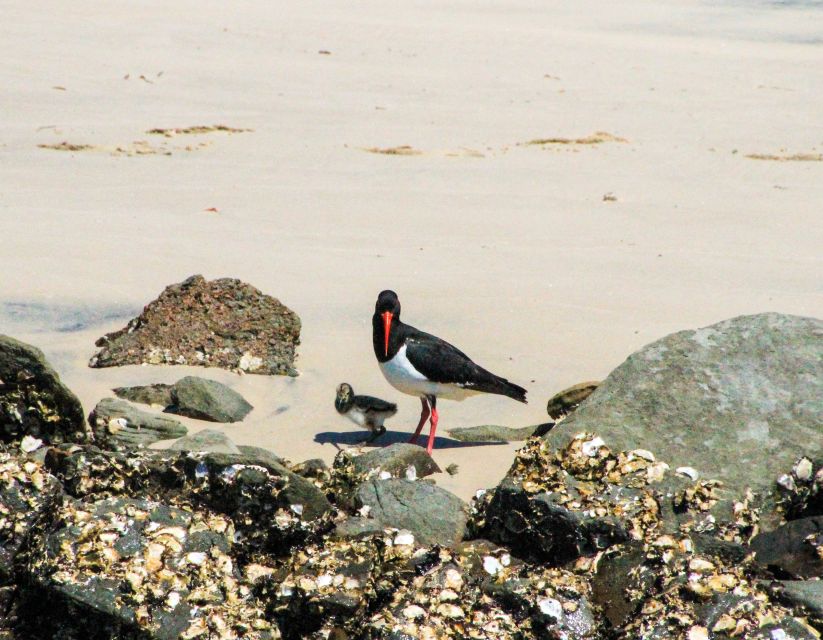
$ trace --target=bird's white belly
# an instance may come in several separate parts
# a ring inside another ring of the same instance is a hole
[[[353,408],[346,415],[350,420],[359,426],[365,426],[366,422],[365,417],[363,413]]]
[[[391,360],[379,364],[382,373],[389,383],[401,392],[411,395],[420,397],[429,395],[452,400],[462,400],[479,392],[452,384],[443,384],[428,380],[423,374],[416,370],[406,356],[406,347],[405,344]]]

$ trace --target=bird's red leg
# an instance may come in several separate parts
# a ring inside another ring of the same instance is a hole
[[[430,414],[427,400],[424,396],[422,399],[421,397],[422,408],[420,421],[413,436],[410,438],[409,443],[415,444],[421,432],[424,425]]]
[[[431,411],[430,433],[429,434],[427,448],[427,452],[430,456],[432,453],[435,439],[435,435],[438,422],[438,414],[435,406],[432,406]]]

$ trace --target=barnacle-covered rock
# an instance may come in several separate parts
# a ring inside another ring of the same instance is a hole
[[[756,535],[751,542],[751,547],[756,553],[756,560],[760,563],[768,566],[784,577],[795,578],[823,578],[823,515],[790,521],[773,531]]]
[[[43,353],[38,348],[0,334],[0,442],[20,441],[26,434],[49,443],[76,442],[86,442],[91,440],[91,434],[86,424],[82,406],[77,398],[60,380],[58,375],[47,362]]]
[[[395,530],[388,530],[364,539],[355,541],[326,541],[321,545],[309,545],[295,552],[287,564],[283,578],[269,586],[269,609],[280,622],[286,638],[303,638],[318,631],[338,628],[354,634],[358,631],[364,615],[373,607],[387,600],[401,582],[412,578],[421,559],[429,556],[427,550],[418,548],[413,538]]]
[[[769,582],[767,586],[770,593],[786,604],[797,608],[808,615],[811,621],[819,631],[823,631],[823,580],[785,580]]]
[[[151,501],[122,498],[112,498],[89,503],[66,498],[54,527],[42,538],[42,547],[35,550],[28,568],[29,584],[22,607],[26,621],[26,633],[33,637],[57,637],[67,639],[221,638],[278,639],[279,631],[266,617],[232,554],[234,529],[231,519],[204,509],[192,512]]]
[[[511,469],[500,485],[475,501],[470,530],[472,536],[485,537],[510,547],[524,558],[559,565],[582,556],[593,555],[616,544],[644,540],[663,531],[675,533],[685,529],[698,534],[706,533],[735,542],[745,541],[756,531],[758,512],[752,507],[748,496],[735,501],[716,480],[695,481],[672,472],[669,466],[644,449],[613,453],[604,440],[592,434],[575,435],[562,449],[554,450],[545,440],[533,438],[519,451]]]
[[[588,590],[584,579],[564,570],[531,566],[511,557],[507,550],[485,541],[475,541],[457,546],[452,550],[442,548],[428,553],[428,561],[420,567],[424,569],[409,580],[402,580],[385,606],[368,618],[365,628],[366,638],[484,638],[497,639],[522,638],[566,638],[570,640],[600,637],[597,618],[586,597]]]
[[[175,419],[154,415],[136,408],[126,401],[113,398],[105,398],[97,404],[89,417],[89,423],[93,430],[96,442],[102,447],[116,450],[139,447],[145,447],[157,441],[179,438],[187,434],[188,428]]]
[[[342,450],[338,456],[350,456],[356,473],[385,472],[394,477],[407,477],[408,473],[413,473],[418,479],[441,471],[431,456],[421,447],[406,443],[395,443],[385,447],[376,448],[359,455],[352,455],[351,450]],[[414,468],[414,472],[409,472],[409,467]]]
[[[795,461],[790,470],[778,476],[775,483],[779,497],[779,503],[788,519],[793,519],[814,516],[823,516],[823,457],[819,457],[814,460],[806,456],[801,456]]]
[[[562,429],[556,429],[545,436],[555,448],[561,446],[570,432],[595,431],[616,449],[629,450],[654,444],[655,453],[675,469],[696,467],[710,478],[718,479],[734,494],[742,494],[748,487],[767,504],[772,500],[774,478],[785,472],[801,454],[814,459],[823,456],[823,438],[819,437],[823,407],[823,320],[773,313],[764,313],[733,318],[704,328],[674,333],[638,350],[611,373],[582,405],[564,420]],[[781,519],[771,508],[761,514],[768,529]]]
[[[294,365],[295,351],[299,341],[301,323],[299,317],[276,299],[239,280],[227,278],[207,281],[200,275],[194,275],[183,282],[169,286],[124,328],[101,337],[95,344],[101,349],[90,361],[89,367],[106,367],[133,364],[181,364],[219,367],[258,374],[297,375]]]
[[[297,475],[275,460],[261,465],[259,457],[250,460],[242,454],[196,454],[150,451],[108,452],[91,447],[76,447],[67,451],[53,449],[47,460],[49,467],[60,478],[71,495],[82,498],[118,496],[125,495],[150,499],[188,503],[196,507],[202,506],[228,515],[234,520],[237,531],[249,549],[266,549],[277,554],[287,554],[292,545],[303,543],[330,528],[332,508],[321,491],[308,480]]]
[[[47,519],[53,507],[62,494],[62,488],[57,480],[43,469],[42,465],[9,448],[1,448],[0,453],[0,639],[3,628],[14,626],[17,617],[16,604],[18,598],[20,567],[25,564],[27,545],[37,527]]]
[[[406,529],[412,532],[421,544],[433,544],[452,545],[462,540],[465,532],[468,506],[455,495],[426,481],[416,481],[394,478],[381,479],[373,478],[361,485],[356,494],[356,504],[358,508],[368,507],[368,516],[385,526]]]

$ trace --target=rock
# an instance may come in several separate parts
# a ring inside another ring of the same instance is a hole
[[[640,349],[615,370],[580,407],[563,421],[563,427],[544,437],[555,446],[570,434],[582,431],[596,432],[617,449],[643,448],[653,442],[658,456],[667,461],[673,468],[699,466],[705,475],[720,480],[734,494],[742,495],[747,486],[757,493],[769,493],[776,477],[790,467],[799,456],[820,457],[823,452],[823,440],[820,436],[820,417],[823,413],[823,320],[769,313],[734,318],[702,329],[677,332]],[[774,526],[778,518],[766,513],[762,524],[767,528]]]
[[[239,455],[211,453],[203,461],[213,474],[219,475],[224,479],[228,478],[239,469],[256,467],[262,469],[274,479],[278,479],[276,494],[270,490],[271,497],[277,496],[279,505],[287,505],[291,513],[295,513],[303,520],[312,520],[320,518],[331,511],[332,507],[323,493],[315,484],[291,471],[280,461],[256,454],[250,455],[243,453]],[[271,508],[264,505],[262,509]]]
[[[100,400],[88,418],[96,440],[101,446],[117,450],[121,448],[145,447],[157,441],[178,438],[187,434],[188,429],[178,421],[167,417],[156,416],[136,408],[125,401],[112,398]]]
[[[295,349],[298,344],[301,325],[299,317],[277,300],[238,280],[226,278],[209,281],[196,274],[181,283],[168,286],[158,298],[146,306],[141,314],[121,330],[103,336],[95,343],[100,349],[88,364],[93,367],[105,367],[132,364],[177,364],[213,366],[259,374],[297,375],[294,365]]]
[[[370,518],[354,516],[337,523],[332,535],[336,539],[361,539],[376,534],[381,534],[384,529],[383,525],[376,520]]]
[[[752,539],[750,545],[756,554],[756,562],[769,567],[782,577],[797,578],[823,578],[823,515],[790,521],[772,531],[759,534]]]
[[[237,454],[241,453],[240,449],[221,431],[210,429],[205,429],[196,433],[178,440],[169,446],[169,450],[216,453]]]
[[[518,451],[514,464],[505,478],[495,489],[478,496],[469,528],[471,537],[482,537],[510,547],[514,553],[527,560],[557,566],[645,536],[680,535],[681,531],[710,534],[737,543],[748,540],[757,525],[757,515],[747,498],[727,496],[713,480],[696,481],[683,477],[674,478],[670,466],[645,449],[613,453],[601,437],[583,433],[576,436],[557,452],[546,440],[534,438]]]
[[[787,473],[781,474],[777,480],[777,490],[780,497],[781,506],[788,520],[812,516],[823,516],[823,456],[813,460],[806,456],[801,456]]]
[[[292,465],[291,470],[302,477],[306,478],[323,479],[327,478],[331,470],[323,459],[318,458],[314,458]]]
[[[587,398],[594,392],[601,383],[598,381],[588,381],[574,385],[554,395],[547,403],[547,412],[549,416],[556,420],[572,412]]]
[[[456,496],[432,484],[393,478],[382,480],[373,478],[361,485],[356,494],[356,504],[358,508],[369,506],[369,516],[386,527],[410,530],[419,544],[431,544],[452,545],[463,539],[467,518],[467,505]]]
[[[153,385],[114,388],[113,391],[117,397],[134,402],[155,406],[159,406],[164,408],[172,404],[172,385],[162,384],[151,384]]]
[[[39,464],[29,460],[23,455],[12,450],[0,449],[0,589],[14,584],[18,555],[31,536],[32,530],[52,508],[62,494],[62,488],[58,480],[50,474]],[[0,611],[4,610],[1,601]]]
[[[794,608],[800,608],[819,623],[823,623],[823,580],[785,580],[783,581],[774,581],[768,584],[769,591],[779,599]]]
[[[62,384],[58,375],[47,362],[43,353],[37,348],[6,336],[0,335],[0,442],[20,441],[26,435],[41,439],[47,443],[90,442],[91,434],[86,425],[83,409],[77,397]]]
[[[563,570],[527,565],[510,556],[506,550],[482,541],[471,541],[453,549],[435,548],[430,550],[418,549],[412,557],[416,575],[410,579],[401,576],[384,607],[368,618],[362,637],[387,638],[481,638],[499,640],[514,638],[564,638],[578,640],[602,637],[598,632],[600,619],[587,601],[588,590],[585,579]]]
[[[189,417],[213,422],[230,423],[241,421],[254,408],[241,395],[228,387],[218,382],[192,376],[187,376],[175,383],[172,389],[172,404],[167,410],[168,412]]]
[[[485,425],[453,429],[448,431],[449,435],[455,440],[467,442],[505,442],[525,440],[535,435],[544,435],[553,427],[554,423],[545,424],[516,428],[494,425]]]
[[[358,638],[365,637],[361,632],[364,618],[372,607],[388,599],[401,579],[414,576],[411,557],[416,548],[410,545],[392,545],[394,533],[382,534],[362,540],[326,540],[322,546],[308,546],[293,555],[288,564],[288,572],[270,593],[271,608],[287,639],[338,637]],[[332,637],[332,629],[337,630]]]
[[[244,445],[238,445],[239,453],[252,463],[256,464],[260,464],[267,467],[271,465],[275,466],[279,465],[281,467],[285,465],[284,460],[271,451],[267,449],[260,447]]]
[[[206,512],[193,513],[151,501],[113,498],[89,504],[70,500],[63,504],[54,529],[48,533],[28,568],[29,586],[23,607],[27,633],[40,638],[107,638],[171,640],[209,635],[209,629],[242,629],[243,638],[279,639],[279,630],[267,620],[264,610],[252,594],[233,556],[232,523],[223,516]]]
[[[436,473],[440,473],[440,469],[429,454],[421,447],[406,443],[396,443],[385,447],[377,448],[351,458],[352,462],[357,473],[367,473],[373,470],[379,470],[389,473],[395,477],[406,477],[408,467],[414,467],[416,477],[421,478]]]
[[[68,451],[51,449],[46,461],[48,470],[61,480],[67,493],[77,498],[89,501],[100,497],[121,496],[168,502],[175,501],[219,512],[231,517],[247,551],[261,550],[278,555],[286,554],[294,546],[315,538],[331,528],[330,515],[332,508],[322,491],[309,481],[293,473],[279,463],[261,464],[259,459],[232,454],[142,450],[119,452],[102,451],[94,447],[75,447]]]
[[[600,607],[612,626],[616,628],[623,626],[640,608],[645,595],[649,593],[657,576],[652,568],[644,566],[645,553],[641,545],[628,543],[608,550],[598,563],[596,573],[592,579],[592,602]]]

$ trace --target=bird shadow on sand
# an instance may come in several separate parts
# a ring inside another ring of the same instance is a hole
[[[340,450],[341,445],[348,446],[360,445],[370,448],[377,448],[397,443],[407,443],[411,435],[408,431],[388,431],[372,443],[364,444],[364,440],[368,437],[368,432],[360,431],[347,431],[343,432],[327,431],[317,433],[313,440],[320,444],[331,444]],[[445,449],[508,444],[504,441],[493,441],[471,442],[459,441],[451,438],[435,436],[434,449]],[[422,433],[418,439],[418,444],[425,446],[428,440],[428,433]]]

